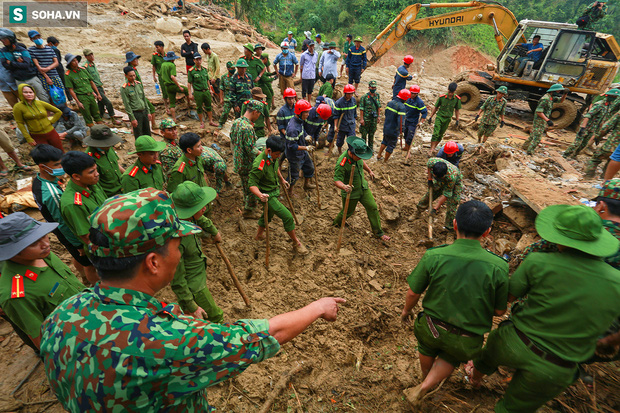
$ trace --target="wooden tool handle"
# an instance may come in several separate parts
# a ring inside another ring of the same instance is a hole
[[[221,243],[214,243],[217,249],[225,263],[228,269],[228,271],[232,279],[235,286],[245,302],[246,306],[251,307],[250,302],[247,296],[243,290],[241,285],[238,279],[235,274],[232,266],[229,260],[225,254],[220,244]]]
[[[343,211],[343,215],[341,224],[339,237],[338,239],[336,252],[338,253],[340,249],[341,244],[345,226],[347,213],[351,194],[352,190],[348,193],[345,201],[345,205]],[[349,186],[352,186],[354,175],[355,170],[355,166],[353,163],[351,170],[349,182]]]

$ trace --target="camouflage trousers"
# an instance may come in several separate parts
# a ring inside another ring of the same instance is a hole
[[[537,117],[533,122],[532,131],[529,137],[522,146],[522,149],[526,151],[528,155],[532,155],[536,149],[542,139],[542,136],[545,131],[546,124],[541,118]]]
[[[588,128],[586,128],[583,133],[578,133],[575,138],[574,142],[563,152],[563,157],[567,158],[568,157],[573,157],[579,154],[579,152],[585,148],[593,134],[593,131]]]
[[[447,198],[446,205],[446,214],[444,226],[449,229],[453,229],[453,221],[455,217],[456,211],[459,205],[463,186],[459,181],[454,187],[452,191],[452,197]],[[416,207],[420,210],[424,210],[428,208],[429,204],[429,195],[428,191],[418,203]],[[443,185],[436,185],[433,186],[433,202],[443,194]]]
[[[360,125],[359,130],[362,138],[371,149],[373,148],[374,136],[376,132],[377,128],[377,119],[368,120],[364,119],[364,125]]]
[[[241,179],[242,187],[243,191],[244,209],[247,210],[252,210],[256,207],[257,201],[257,197],[250,191],[249,180],[249,175],[239,175]]]
[[[218,194],[220,193],[223,187],[225,180],[225,176],[227,168],[225,161],[223,159],[214,149],[210,148],[204,147],[201,156],[205,162],[206,170],[214,173],[216,181],[215,189]]]
[[[497,127],[498,123],[492,124],[487,124],[481,123],[478,128],[478,130],[477,134],[478,138],[486,137],[490,137],[493,133]]]
[[[585,177],[589,178],[593,177],[599,164],[603,163],[603,160],[608,159],[611,154],[620,143],[620,134],[618,137],[610,138],[605,142],[597,149],[589,160],[587,168],[585,172]]]
[[[219,128],[222,128],[223,126],[226,122],[230,111],[235,109],[234,108],[234,103],[230,101],[227,100],[226,99],[222,108],[222,112],[219,121]]]

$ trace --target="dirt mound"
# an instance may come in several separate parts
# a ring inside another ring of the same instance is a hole
[[[424,70],[429,76],[451,78],[457,74],[469,70],[484,70],[488,64],[493,63],[491,59],[485,56],[473,48],[466,46],[456,46],[434,53],[426,59],[425,68]]]

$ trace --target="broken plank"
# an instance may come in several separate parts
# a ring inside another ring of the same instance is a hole
[[[522,206],[508,206],[502,210],[503,215],[510,220],[510,222],[522,231],[531,227],[534,225],[535,215],[530,208]]]
[[[538,234],[534,232],[530,232],[528,233],[524,233],[518,242],[515,249],[522,252],[527,247],[531,244],[535,242],[539,239]]]
[[[571,174],[573,174],[579,176],[582,174],[574,168],[567,160],[556,151],[552,150],[550,150],[550,158],[556,162],[564,169],[566,173]]]

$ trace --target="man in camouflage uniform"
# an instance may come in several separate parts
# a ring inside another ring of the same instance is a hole
[[[593,30],[595,23],[600,20],[604,18],[607,14],[608,8],[607,4],[607,0],[599,0],[591,3],[585,7],[581,15],[582,16],[577,19],[576,23],[580,29],[587,30]]]
[[[339,298],[323,298],[297,311],[279,315],[268,320],[240,320],[231,324],[222,325],[211,323],[183,314],[178,305],[163,303],[154,296],[172,280],[180,258],[180,238],[198,233],[199,228],[188,222],[179,220],[169,196],[164,192],[150,188],[111,198],[94,213],[90,220],[93,242],[88,246],[103,281],[66,301],[47,318],[42,327],[41,354],[52,390],[65,409],[71,411],[210,411],[206,388],[238,375],[252,364],[274,356],[282,344],[288,342],[319,318],[335,321],[339,303],[346,301]]]
[[[459,127],[460,110],[462,106],[460,97],[454,93],[459,85],[453,82],[448,85],[448,93],[440,95],[437,100],[428,121],[430,123],[437,112],[437,117],[434,126],[433,133],[431,139],[431,144],[430,153],[433,154],[438,144],[443,138],[445,133],[449,126],[452,119],[452,115],[455,114],[455,127]]]
[[[121,177],[125,170],[120,165],[118,156],[113,146],[123,141],[120,136],[112,132],[108,126],[104,125],[96,125],[91,128],[91,132],[90,136],[86,137],[83,142],[88,145],[86,152],[95,160],[100,177],[99,183],[108,198],[121,192]]]
[[[209,171],[214,173],[216,181],[215,189],[217,194],[221,193],[224,185],[229,186],[231,185],[226,173],[227,169],[226,162],[215,149],[207,147],[203,147],[203,151],[200,157],[202,158],[206,172]]]
[[[482,114],[482,118],[478,130],[478,142],[483,144],[487,141],[488,137],[492,135],[498,124],[500,124],[500,128],[503,128],[504,124],[504,117],[507,101],[505,97],[508,93],[506,86],[502,86],[497,89],[495,96],[491,96],[485,100],[475,118],[476,123]]]
[[[522,149],[526,151],[528,155],[532,155],[540,142],[547,126],[552,126],[555,124],[549,119],[554,103],[561,102],[565,99],[566,96],[564,92],[566,89],[560,84],[555,84],[550,87],[545,95],[541,98],[535,111],[531,134],[523,144]]]
[[[463,188],[462,183],[462,174],[459,168],[444,159],[434,157],[427,160],[427,167],[428,187],[433,189],[433,199],[429,202],[438,201],[430,213],[435,216],[445,202],[447,207],[444,227],[449,230],[453,230],[453,221],[460,202],[461,193]],[[428,208],[429,198],[428,192],[417,204],[417,212],[413,218],[419,218],[422,212]]]
[[[597,136],[601,126],[620,106],[620,89],[613,88],[603,95],[605,98],[595,103],[584,117],[579,131],[576,136],[574,141],[566,150],[563,154],[564,158],[575,157],[584,149],[592,136]]]
[[[233,152],[233,158],[234,172],[240,176],[243,189],[244,209],[244,217],[249,218],[253,218],[253,211],[256,206],[256,197],[251,193],[249,185],[249,176],[255,156],[253,152],[253,147],[257,139],[252,123],[256,121],[261,114],[260,110],[262,106],[260,102],[252,99],[246,104],[246,112],[238,119],[233,122],[231,129],[230,136]]]
[[[205,176],[205,167],[204,162],[201,156],[203,149],[202,143],[199,136],[191,131],[180,136],[179,147],[183,153],[169,172],[167,187],[167,192],[173,193],[177,186],[186,181],[191,181],[202,187],[208,186]]]
[[[605,123],[601,127],[598,134],[595,138],[600,139],[605,135],[609,134],[607,139],[594,153],[590,159],[585,173],[584,178],[589,179],[593,178],[596,172],[597,167],[603,160],[607,159],[607,163],[609,163],[609,157],[620,144],[620,109]],[[603,168],[603,174],[607,165],[607,164]]]
[[[225,124],[229,114],[230,110],[233,109],[233,97],[230,90],[232,79],[235,73],[234,63],[230,61],[225,64],[227,66],[228,73],[221,76],[220,81],[220,103],[223,107],[221,115],[219,121],[219,129],[222,129],[223,125]]]
[[[270,72],[266,71],[261,77],[258,83],[258,85],[266,96],[266,101],[271,109],[276,108],[273,102],[274,94],[272,85],[273,81],[277,78],[277,72]],[[260,57],[262,62],[268,70],[271,64],[269,57],[267,52],[262,51]],[[260,46],[264,49],[262,45]]]
[[[135,144],[136,150],[128,154],[138,154],[138,159],[124,173],[121,178],[122,193],[128,193],[135,190],[152,187],[163,191],[165,181],[163,169],[161,163],[158,159],[158,153],[162,151],[167,145],[163,142],[156,141],[150,136],[146,135],[138,138]]]
[[[376,92],[377,86],[377,82],[373,80],[369,82],[369,92],[368,92],[360,98],[359,106],[360,114],[360,126],[359,131],[362,138],[370,148],[373,148],[374,136],[377,129],[377,124],[379,120],[381,106],[379,93]]]
[[[243,115],[241,112],[241,107],[245,101],[251,99],[251,90],[254,86],[253,80],[246,72],[248,65],[244,58],[239,58],[235,66],[237,69],[237,73],[232,77],[230,85],[230,92],[235,112],[235,117],[238,118]]]
[[[159,154],[159,158],[162,164],[163,170],[166,177],[168,176],[172,168],[179,158],[183,155],[183,151],[179,148],[177,140],[177,125],[172,119],[165,119],[160,122],[160,127],[166,146]]]
[[[254,128],[257,138],[262,138],[272,133],[270,118],[269,107],[265,101],[266,95],[262,91],[261,87],[255,87],[251,89],[252,99],[261,103],[262,107],[260,110],[261,115],[255,123],[254,121]],[[240,112],[244,114],[247,108],[247,101],[243,103]],[[265,126],[267,126],[267,133],[265,133]]]

